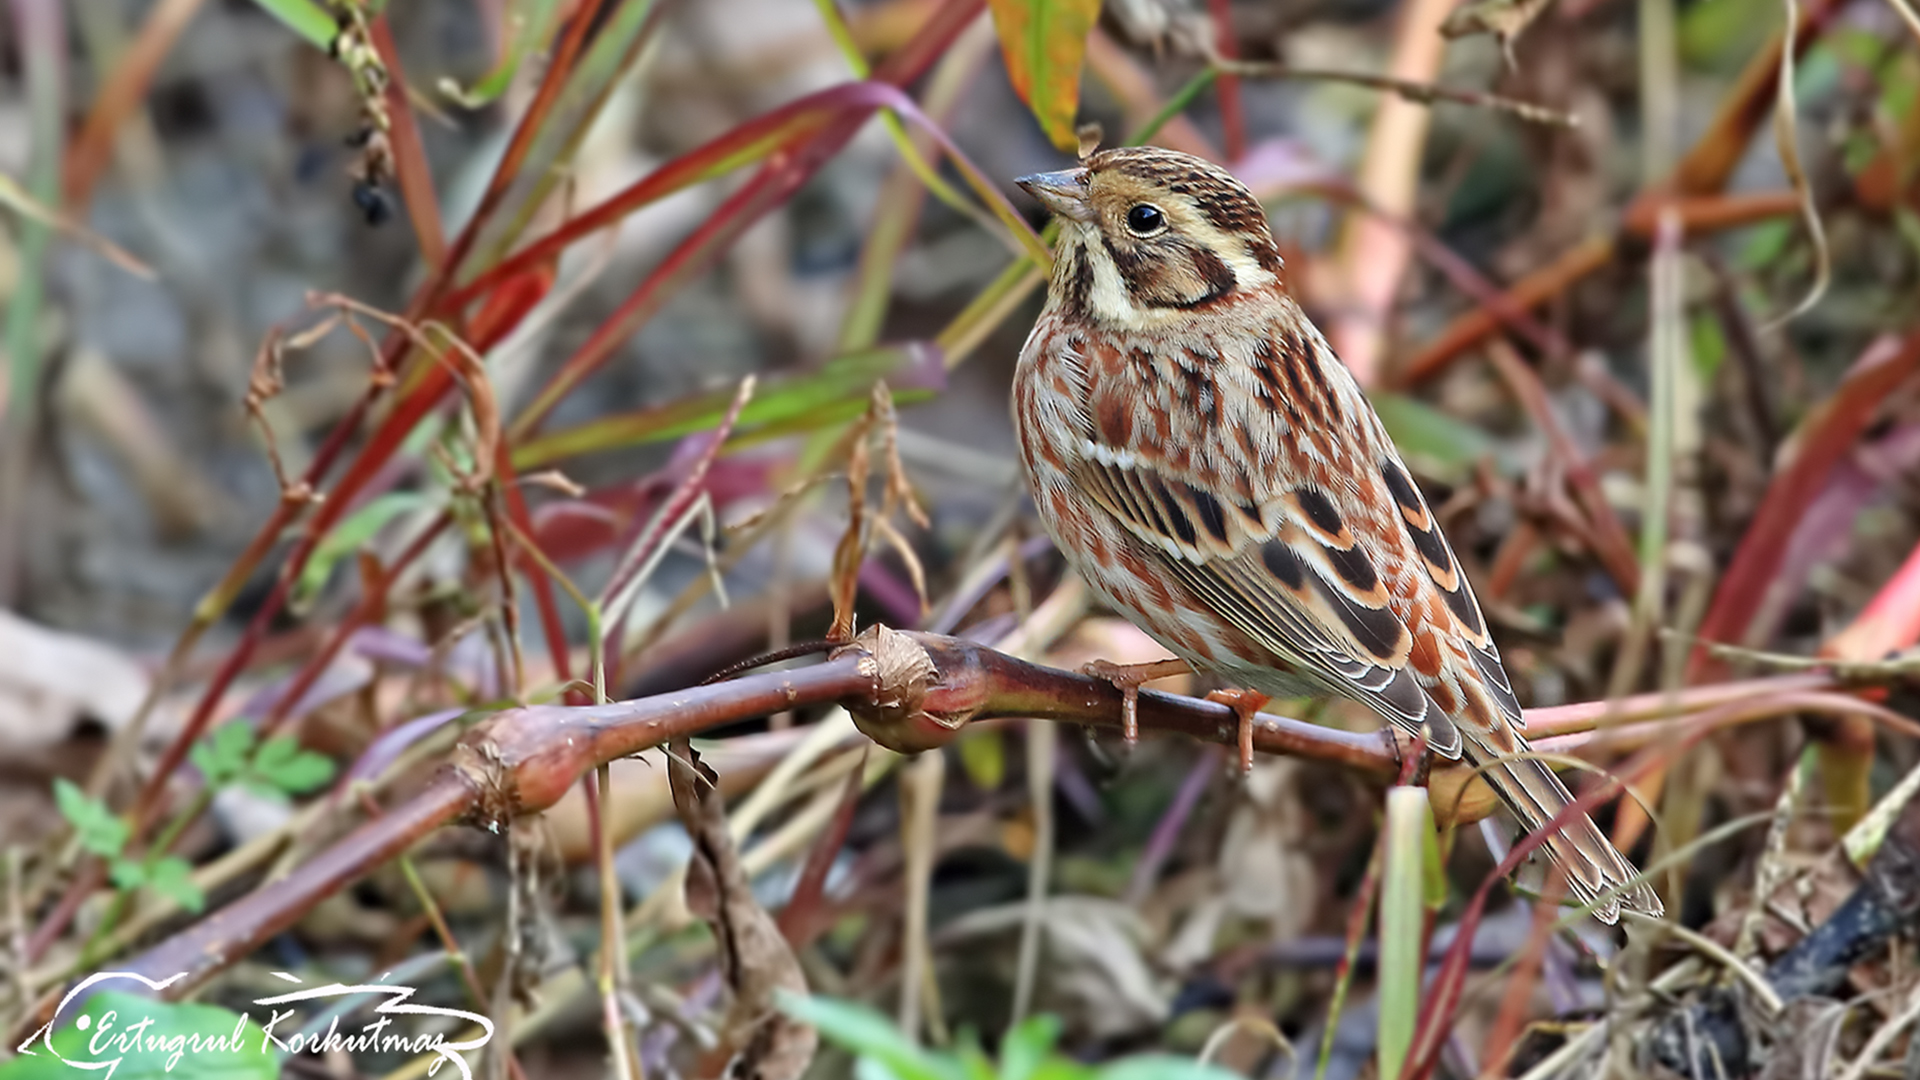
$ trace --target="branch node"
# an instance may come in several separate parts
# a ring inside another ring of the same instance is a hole
[[[857,653],[861,673],[870,679],[870,689],[864,700],[849,700],[845,703],[857,727],[877,744],[899,753],[910,754],[945,746],[982,707],[985,679],[968,653],[946,659],[959,661],[948,668],[967,667],[966,671],[941,670],[926,647],[917,637],[876,624],[834,653],[834,658]]]
[[[463,820],[468,824],[496,835],[501,835],[522,811],[516,778],[491,739],[462,738],[454,747],[447,767],[459,775],[477,794]]]

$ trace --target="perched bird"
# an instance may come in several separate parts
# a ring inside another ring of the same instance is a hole
[[[1073,168],[1017,180],[1061,221],[1047,302],[1019,357],[1012,410],[1025,469],[1041,519],[1063,553],[1105,601],[1196,668],[1217,673],[1257,697],[1332,693],[1356,700],[1423,739],[1438,757],[1491,765],[1484,775],[1529,831],[1547,826],[1572,799],[1549,767],[1525,754],[1521,711],[1473,593],[1433,514],[1359,386],[1285,288],[1282,263],[1262,206],[1224,169],[1188,154],[1146,147],[1100,150]],[[1658,916],[1662,903],[1590,819],[1573,814],[1543,844],[1551,860],[1565,867],[1571,890],[1609,924],[1622,907]],[[1249,709],[1242,711],[1243,761],[1250,752]]]

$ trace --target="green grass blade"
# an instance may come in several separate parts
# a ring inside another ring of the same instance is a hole
[[[321,6],[313,0],[254,0],[257,6],[271,15],[320,50],[327,51],[338,30],[335,19]]]
[[[1378,979],[1379,1023],[1377,1047],[1378,1075],[1381,1080],[1398,1080],[1410,1049],[1417,1024],[1422,967],[1429,855],[1433,832],[1426,788],[1400,786],[1389,789],[1386,806],[1386,852],[1381,895]]]

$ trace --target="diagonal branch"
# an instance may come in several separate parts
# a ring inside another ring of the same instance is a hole
[[[132,960],[125,968],[156,978],[185,973],[166,993],[182,995],[291,925],[321,900],[369,873],[442,827],[459,822],[499,832],[518,819],[549,809],[588,769],[735,722],[802,707],[837,704],[847,707],[864,733],[890,748],[908,752],[944,746],[971,722],[1020,716],[1119,729],[1123,696],[1106,680],[1032,664],[964,639],[873,627],[817,665],[788,671],[756,673],[726,682],[600,706],[531,705],[496,713],[471,728],[436,775],[410,797],[296,868]],[[1351,732],[1264,714],[1255,718],[1255,749],[1340,765],[1386,780],[1394,775],[1412,740],[1395,731]],[[1238,724],[1233,709],[1212,702],[1143,690],[1138,697],[1138,723],[1143,730],[1183,734],[1208,742],[1233,744]],[[1703,687],[1676,695],[1663,704],[1674,716],[1715,709],[1736,723],[1777,712],[1772,709],[1728,709],[1730,702],[1754,705],[1728,687]],[[1672,735],[1673,727],[1623,701],[1619,707],[1637,723],[1608,729],[1605,747],[1610,753]],[[1543,728],[1564,732],[1551,743],[1560,752],[1599,745],[1569,732],[1593,720],[1542,709]],[[1811,694],[1833,684],[1817,673],[1791,676],[1806,693],[1782,698],[1786,708],[1807,708],[1806,698],[1824,695],[1852,707],[1866,704],[1844,694]],[[1449,765],[1433,772],[1438,802],[1452,806],[1472,771]],[[1490,795],[1458,802],[1457,822],[1484,816],[1494,803]],[[1777,697],[1778,679],[1742,683],[1747,698]],[[1721,723],[1703,714],[1692,725]]]

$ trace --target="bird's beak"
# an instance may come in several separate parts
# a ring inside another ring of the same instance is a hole
[[[1081,222],[1092,222],[1094,215],[1088,202],[1087,171],[1083,166],[1054,172],[1034,174],[1018,178],[1014,181],[1057,216]]]

